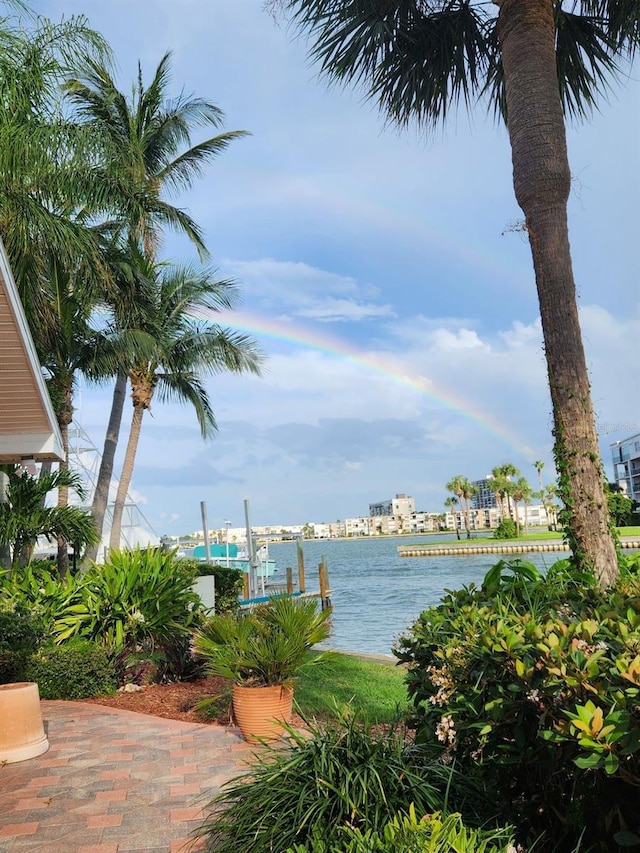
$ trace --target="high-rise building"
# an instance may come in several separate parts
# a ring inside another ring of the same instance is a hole
[[[616,442],[610,445],[611,449],[615,481],[620,485],[627,496],[635,501],[640,503],[640,433],[621,441]]]
[[[492,485],[492,477],[489,476],[480,480],[474,481],[472,485],[476,487],[476,491],[471,498],[471,509],[492,509],[497,507],[496,497]]]

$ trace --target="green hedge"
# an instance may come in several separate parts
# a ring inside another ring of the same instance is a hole
[[[103,647],[90,641],[75,640],[63,645],[43,647],[30,658],[25,669],[25,680],[33,681],[38,684],[40,696],[44,699],[80,699],[113,693],[117,684],[115,665],[111,657]]]

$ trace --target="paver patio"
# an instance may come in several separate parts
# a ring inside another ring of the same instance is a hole
[[[203,807],[226,780],[243,772],[255,748],[246,744],[233,730],[218,726],[180,722],[123,710],[76,702],[42,701],[43,718],[50,745],[49,751],[36,758],[0,767],[0,853],[126,853],[139,850],[148,853],[195,853],[199,848],[190,835],[200,823]]]

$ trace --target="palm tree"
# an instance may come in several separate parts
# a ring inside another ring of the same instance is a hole
[[[59,88],[80,53],[89,52],[107,61],[108,49],[101,36],[89,28],[85,17],[72,17],[58,24],[39,18],[34,26],[25,28],[20,20],[4,19],[0,22],[0,87],[2,91],[0,114],[0,231],[31,327],[35,328],[42,320],[43,303],[39,287],[52,255],[63,266],[72,267],[80,256],[91,257],[97,266],[98,247],[96,236],[76,213],[81,209],[95,212],[115,202],[116,194],[95,179],[92,156],[93,142],[86,130],[65,119],[60,109]]]
[[[126,233],[125,241],[136,253],[140,245],[153,263],[161,243],[161,231],[164,226],[183,233],[195,244],[201,259],[208,255],[200,228],[184,211],[170,204],[163,195],[189,188],[208,162],[224,150],[232,140],[247,134],[242,130],[217,134],[195,145],[191,144],[192,131],[196,126],[221,127],[224,113],[214,104],[201,98],[189,97],[168,98],[171,56],[168,52],[162,58],[149,85],[145,87],[140,66],[129,100],[118,88],[104,63],[87,58],[83,73],[67,81],[67,97],[76,110],[76,117],[92,131],[99,146],[107,180],[121,184],[130,201],[119,212],[111,226]],[[92,507],[97,529],[102,532],[126,393],[127,371],[121,369],[116,379],[112,405]],[[123,302],[116,296],[111,303],[121,323],[130,326],[131,316],[127,300]],[[87,550],[86,562],[96,559],[97,546]]]
[[[456,509],[458,502],[457,497],[450,496],[445,499],[444,504],[447,509],[452,515],[454,520],[454,524],[456,535],[458,540],[460,540],[459,523],[458,525]],[[445,517],[445,523],[446,521],[446,515]]]
[[[542,470],[544,467],[544,462],[540,461],[534,461],[534,467],[536,468],[538,480],[539,490],[539,495],[542,501],[543,486],[542,481]]]
[[[524,501],[525,507],[525,534],[528,529],[528,507],[533,493],[531,487],[525,477],[520,476],[514,483],[513,497],[515,521],[516,527],[516,536],[520,535],[518,504],[520,501]]]
[[[129,372],[132,390],[133,412],[129,438],[115,502],[110,539],[110,548],[119,549],[122,513],[131,478],[144,412],[149,409],[157,388],[161,401],[172,399],[191,404],[195,409],[203,438],[211,437],[217,428],[207,392],[202,383],[202,377],[226,371],[237,373],[250,372],[259,375],[262,355],[251,337],[224,329],[209,320],[200,320],[197,316],[232,308],[235,300],[235,285],[228,281],[215,281],[209,271],[194,272],[188,268],[174,268],[150,265],[148,276],[157,280],[155,304],[145,320],[145,329],[155,340],[154,351],[146,360],[135,365]]]
[[[52,255],[49,259],[49,270],[43,281],[42,304],[47,310],[41,317],[41,322],[34,327],[34,338],[60,430],[64,451],[64,458],[60,465],[61,470],[68,470],[69,454],[69,428],[73,419],[73,397],[78,374],[82,374],[91,381],[102,382],[112,378],[122,361],[124,351],[137,352],[141,347],[134,348],[131,334],[108,323],[104,311],[99,317],[94,310],[100,300],[102,278],[100,274],[93,275],[91,265],[78,263],[72,272],[60,265]],[[61,537],[58,547],[58,571],[63,578],[68,570],[67,542]],[[68,489],[63,479],[59,481],[58,504],[61,508],[68,503]],[[92,538],[90,544],[94,545],[99,538]]]
[[[514,491],[514,485],[513,478],[520,474],[519,470],[511,463],[505,463],[492,469],[492,475],[494,479],[494,488],[499,489],[501,513],[504,518],[504,504],[506,500],[508,518],[513,518],[511,503]]]
[[[564,112],[577,118],[588,114],[607,83],[621,68],[620,58],[633,56],[640,42],[640,23],[637,0],[495,0],[494,4],[473,0],[389,0],[273,0],[267,5],[280,5],[291,10],[295,24],[312,36],[311,56],[326,74],[339,81],[359,83],[390,119],[402,126],[413,120],[426,127],[436,126],[461,99],[468,108],[482,95],[506,119],[510,138],[515,196],[525,216],[535,271],[554,420],[555,455],[561,474],[560,495],[565,506],[567,533],[577,566],[594,571],[604,587],[618,576],[617,558],[609,523],[588,373],[580,328],[568,235],[567,208],[571,179],[567,150]]]
[[[463,478],[461,483],[462,489],[462,494],[464,509],[465,528],[466,528],[467,539],[471,539],[470,514],[470,504],[471,498],[477,491],[477,487],[470,482],[468,478]]]
[[[555,498],[557,495],[557,490],[555,484],[550,484],[543,489],[542,496],[542,500],[546,511],[549,530],[556,530],[557,524],[557,507],[555,503]]]
[[[0,545],[8,546],[11,554],[11,567],[14,572],[29,561],[38,537],[43,535],[50,540],[61,537],[70,542],[78,549],[95,540],[95,532],[91,515],[78,507],[68,505],[51,507],[45,506],[44,501],[48,492],[63,487],[72,488],[82,495],[81,485],[77,476],[65,469],[43,474],[37,478],[11,465],[6,471],[8,482],[5,499],[0,505]]]
[[[450,482],[446,484],[446,489],[451,492],[456,496],[458,502],[462,508],[462,512],[464,520],[467,539],[471,539],[470,524],[470,499],[476,490],[475,488],[467,478],[461,475],[456,475]]]

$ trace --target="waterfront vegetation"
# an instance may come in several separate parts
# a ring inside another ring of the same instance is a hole
[[[337,657],[318,662],[299,684],[299,708],[310,721],[305,732],[290,730],[288,749],[264,749],[248,775],[226,786],[210,805],[217,813],[200,827],[208,850],[332,853],[450,853],[508,853],[518,844],[535,853],[603,853],[640,847],[640,557],[614,557],[566,236],[566,205],[571,178],[565,152],[563,108],[575,118],[587,113],[607,80],[640,43],[636,2],[580,2],[570,15],[560,3],[499,3],[498,20],[489,15],[490,3],[405,4],[411,14],[395,16],[400,4],[289,0],[299,23],[314,35],[313,53],[329,74],[366,83],[392,120],[434,123],[454,105],[492,88],[495,110],[509,115],[514,175],[534,253],[554,414],[560,521],[575,556],[552,565],[545,578],[525,560],[499,561],[480,584],[448,593],[419,617],[393,649],[404,670]],[[178,392],[195,407],[203,436],[216,427],[200,375],[258,370],[260,358],[253,341],[178,316],[185,284],[202,283],[214,311],[229,303],[209,270],[187,277],[158,258],[165,227],[187,234],[203,259],[207,255],[197,224],[159,196],[159,175],[182,190],[238,133],[191,145],[190,115],[218,128],[223,114],[208,101],[172,102],[183,115],[168,114],[166,56],[146,89],[139,75],[132,102],[119,93],[108,76],[109,49],[83,18],[52,24],[40,18],[28,30],[8,18],[2,19],[0,225],[65,442],[73,413],[73,389],[79,373],[90,381],[116,380],[122,402],[128,376],[134,389],[133,442],[158,382],[161,396]],[[106,565],[75,576],[66,572],[67,542],[61,542],[59,572],[40,564],[20,565],[32,545],[33,529],[2,538],[2,559],[13,571],[0,572],[0,680],[39,679],[47,695],[68,698],[104,690],[151,671],[159,681],[195,677],[202,669],[190,643],[195,629],[206,625],[207,615],[192,589],[195,573],[161,552],[112,553]],[[158,161],[119,134],[118,111],[129,130],[147,115],[175,129],[162,137]],[[507,463],[494,471],[505,518],[528,492]],[[460,474],[449,482],[449,507],[461,506],[468,535],[470,482]],[[111,422],[107,445],[114,452],[119,420]],[[533,76],[544,91],[540,104],[530,96]],[[169,304],[173,324],[166,339],[162,310]],[[61,486],[58,505],[66,507],[67,486]],[[70,536],[72,531],[50,526],[52,535]],[[444,56],[454,56],[453,66],[437,68]]]
[[[297,711],[306,721],[303,732],[289,731],[288,749],[261,749],[249,775],[228,784],[210,806],[229,810],[200,828],[210,851],[268,850],[272,833],[282,834],[282,850],[355,853],[460,849],[466,853],[507,853],[510,844],[545,853],[599,853],[640,846],[640,554],[620,556],[620,578],[615,587],[602,592],[594,576],[578,572],[570,559],[556,561],[543,577],[533,565],[519,559],[495,563],[480,585],[446,593],[439,604],[425,610],[392,650],[402,667],[333,652],[306,668],[296,677]],[[189,589],[196,573],[173,554],[138,552],[114,555],[104,570],[62,579],[41,562],[0,575],[0,680],[38,679],[47,698],[86,698],[126,681],[191,679],[203,673],[189,637],[206,623],[207,615]],[[460,847],[447,847],[444,838],[464,839]]]

